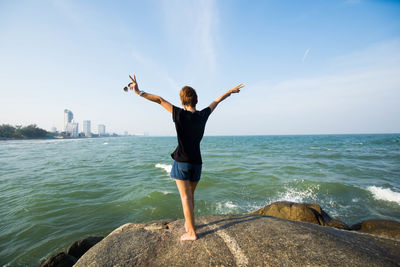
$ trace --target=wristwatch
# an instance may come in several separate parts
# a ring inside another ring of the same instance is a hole
[[[145,92],[141,90],[139,94],[139,96],[142,96]]]

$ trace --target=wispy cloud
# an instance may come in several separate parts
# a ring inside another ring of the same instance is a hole
[[[399,131],[400,120],[398,116],[400,112],[400,82],[400,40],[394,40],[381,43],[331,61],[324,74],[317,76],[286,80],[276,83],[267,82],[256,84],[252,90],[259,92],[257,98],[251,99],[254,107],[260,107],[254,109],[254,114],[262,117],[265,123],[278,129],[287,129],[288,132],[307,133],[366,132],[394,132]]]
[[[53,5],[64,13],[66,17],[70,19],[72,21],[77,24],[81,24],[85,22],[84,21],[83,17],[79,14],[77,6],[74,6],[70,1],[60,0],[51,0],[51,3],[53,3]]]
[[[305,52],[303,56],[302,61],[304,62],[308,55],[310,51],[310,48],[308,48]]]
[[[215,23],[214,18],[216,11],[214,2],[211,0],[203,0],[205,1],[200,1],[200,5],[197,23],[198,23],[197,28],[200,33],[200,37],[202,52],[205,57],[207,62],[210,66],[213,71],[216,67],[216,55],[213,31],[212,29]]]
[[[216,70],[217,66],[217,55],[215,43],[215,34],[218,29],[217,7],[215,1],[211,0],[191,1],[183,1],[165,0],[163,6],[165,25],[168,36],[174,40],[179,40],[179,43],[184,46],[191,58],[187,59],[204,66],[204,68],[212,72]]]

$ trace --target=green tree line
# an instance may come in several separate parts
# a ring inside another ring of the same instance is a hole
[[[34,124],[23,127],[21,126],[14,126],[7,124],[3,124],[1,125],[0,126],[0,138],[14,138],[19,139],[38,138],[51,137],[51,134],[45,130],[38,127]]]

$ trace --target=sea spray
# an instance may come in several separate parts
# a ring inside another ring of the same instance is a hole
[[[400,193],[392,191],[390,188],[386,188],[374,186],[371,186],[367,187],[367,190],[371,192],[375,199],[385,201],[394,202],[398,204],[400,204]]]
[[[171,173],[172,165],[162,164],[158,163],[154,166],[157,168],[160,168],[164,170],[164,171],[168,173],[168,175]]]

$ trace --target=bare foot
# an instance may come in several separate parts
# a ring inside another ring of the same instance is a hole
[[[195,233],[187,233],[183,235],[182,235],[180,239],[182,241],[193,241],[197,240],[197,237]]]

